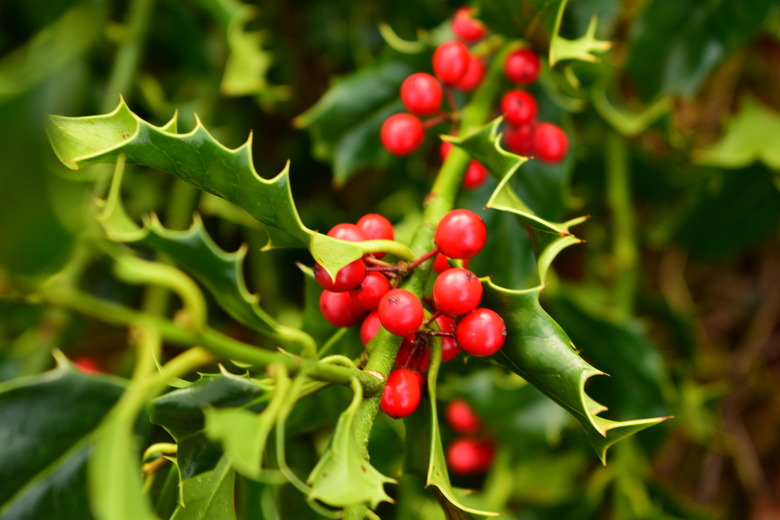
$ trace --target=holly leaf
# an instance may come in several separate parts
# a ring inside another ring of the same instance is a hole
[[[501,120],[497,119],[462,139],[446,136],[441,137],[464,149],[470,156],[483,164],[499,182],[485,207],[512,213],[519,217],[528,230],[531,237],[536,258],[540,283],[545,283],[547,270],[557,254],[568,246],[583,242],[570,233],[571,227],[584,221],[584,216],[561,223],[547,221],[536,214],[513,186],[517,186],[519,190],[531,191],[530,185],[524,181],[522,172],[518,173],[519,169],[528,159],[504,150],[500,143],[499,127]]]
[[[0,440],[3,446],[0,458],[0,517],[20,519],[50,518],[55,519],[92,518],[87,493],[87,461],[93,447],[97,428],[118,400],[125,387],[124,381],[110,376],[87,376],[75,370],[62,354],[57,354],[58,364],[54,370],[36,375],[0,383]]]
[[[571,40],[560,36],[560,29],[564,11],[568,0],[563,0],[560,3],[554,25],[552,29],[552,38],[549,50],[549,59],[550,67],[555,66],[559,62],[565,60],[579,60],[589,62],[595,62],[599,59],[594,53],[606,52],[611,46],[611,42],[600,40],[595,37],[598,21],[595,14],[591,19],[585,34],[578,38]]]
[[[362,399],[362,385],[352,384],[354,394],[352,403],[340,416],[331,438],[330,445],[310,474],[306,482],[311,485],[310,500],[319,500],[334,507],[345,507],[368,503],[373,510],[381,501],[393,501],[384,490],[384,483],[396,483],[394,479],[387,477],[374,468],[363,455],[354,436],[353,427],[354,418]]]
[[[609,447],[624,438],[663,421],[668,417],[624,421],[614,421],[597,416],[607,409],[585,393],[585,384],[594,375],[606,375],[583,360],[564,331],[540,306],[539,299],[542,287],[524,290],[510,290],[496,286],[490,280],[485,286],[483,302],[503,317],[507,330],[506,344],[495,355],[496,361],[525,379],[566,410],[581,424],[602,463],[606,463],[606,452]]]
[[[170,520],[234,520],[236,516],[234,501],[234,489],[235,473],[226,458],[222,458],[214,469],[187,480],[181,482],[181,495],[182,499],[172,516]]]
[[[780,113],[765,105],[751,96],[744,96],[740,101],[739,109],[726,123],[725,130],[719,141],[711,149],[698,151],[695,155],[695,162],[702,165],[734,169],[745,167],[756,161],[762,162],[770,168],[776,170],[780,170]]]
[[[120,153],[125,154],[128,162],[145,166],[175,175],[203,190],[221,197],[240,206],[265,226],[270,238],[267,247],[308,247],[313,232],[302,223],[293,202],[289,182],[289,162],[282,172],[271,179],[261,178],[254,168],[251,152],[251,137],[242,145],[232,151],[214,139],[199,120],[191,133],[176,133],[176,116],[166,125],[159,127],[145,121],[131,111],[122,99],[114,111],[104,115],[80,117],[49,116],[46,129],[51,144],[57,156],[64,165],[75,170],[99,163],[116,161]]]

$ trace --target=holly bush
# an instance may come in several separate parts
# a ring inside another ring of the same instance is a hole
[[[0,6],[0,125],[4,131],[0,252],[0,519],[477,518],[499,515],[515,518],[713,519],[776,514],[779,409],[776,397],[780,205],[780,77],[776,75],[780,33],[778,2],[477,0],[472,6],[439,2],[280,2],[63,0],[39,5],[13,0]]]

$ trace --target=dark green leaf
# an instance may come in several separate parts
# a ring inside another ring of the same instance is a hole
[[[644,5],[642,10],[631,26],[627,72],[644,98],[648,99],[667,94],[690,96],[696,93],[700,86],[722,61],[754,38],[777,4],[772,0],[755,0],[750,2],[681,0],[671,3],[665,0],[651,0]]]
[[[170,520],[232,520],[236,518],[234,502],[234,482],[235,474],[227,459],[223,458],[212,471],[200,474],[196,477],[181,482],[182,494],[182,501]]]

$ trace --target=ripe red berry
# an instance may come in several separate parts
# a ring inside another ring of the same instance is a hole
[[[533,142],[534,156],[544,163],[556,163],[561,161],[566,155],[568,148],[568,139],[566,134],[562,128],[552,123],[543,122],[536,125],[533,135]]]
[[[381,327],[381,323],[379,319],[378,313],[375,311],[368,314],[363,320],[360,329],[360,336],[362,342],[366,347],[377,333]]]
[[[487,29],[482,22],[473,18],[474,8],[468,7],[464,7],[456,10],[452,20],[451,27],[453,32],[457,38],[467,43],[474,43],[484,37],[487,33]]]
[[[395,155],[402,156],[410,154],[416,150],[421,144],[424,138],[424,129],[419,119],[414,115],[406,113],[399,113],[390,116],[384,122],[381,128],[380,135],[380,139],[383,146],[391,153]]]
[[[477,161],[472,159],[469,164],[463,180],[463,187],[467,189],[474,189],[482,185],[486,180],[488,173],[486,168],[482,164]]]
[[[380,403],[382,410],[388,415],[394,418],[400,418],[408,416],[416,410],[419,404],[421,396],[421,386],[419,382],[419,377],[414,371],[402,368],[398,368],[390,372],[386,384]]]
[[[75,367],[83,373],[89,375],[98,374],[102,372],[99,363],[91,357],[82,356],[73,359],[72,362]]]
[[[360,322],[367,312],[365,310],[355,305],[347,292],[338,292],[324,291],[321,295],[319,303],[321,312],[327,321],[332,325],[336,327],[349,327]]]
[[[453,85],[457,84],[467,71],[470,55],[466,46],[460,41],[453,40],[442,43],[434,52],[432,64],[434,73],[444,84]]]
[[[447,157],[452,149],[454,145],[450,142],[448,141],[442,141],[439,148],[440,157],[442,161],[446,160]]]
[[[448,269],[452,267],[449,262],[446,256],[441,253],[438,253],[434,261],[433,270],[438,273],[441,273]]]
[[[465,400],[457,398],[449,402],[445,410],[445,416],[448,423],[457,433],[468,435],[477,433],[482,427],[481,421],[479,417]]]
[[[445,271],[436,278],[433,287],[433,297],[436,308],[445,314],[452,316],[458,316],[468,313],[477,308],[481,300],[483,289],[479,279],[473,272],[460,268],[453,268]]]
[[[366,276],[366,266],[362,259],[351,262],[337,272],[335,279],[331,279],[330,275],[326,271],[319,263],[315,263],[314,268],[314,273],[316,281],[323,289],[334,292],[341,292],[348,291],[355,288],[361,284]]]
[[[368,272],[358,286],[349,291],[350,297],[355,305],[368,311],[376,310],[382,296],[386,293],[391,290],[391,285],[385,276],[378,272]]]
[[[495,449],[492,442],[485,440],[470,438],[460,438],[453,441],[448,447],[446,451],[446,459],[448,467],[452,472],[458,475],[466,476],[484,473],[489,470],[494,458]]]
[[[437,114],[440,110],[443,96],[441,86],[436,78],[429,74],[425,73],[414,73],[406,78],[401,86],[400,95],[402,101],[407,110],[413,114],[420,116],[428,116]]]
[[[430,357],[430,351],[425,337],[417,334],[412,334],[404,338],[397,354],[394,362],[397,367],[411,369],[420,372],[425,372],[428,368]]]
[[[460,319],[456,328],[456,339],[460,347],[469,354],[480,357],[492,355],[502,347],[506,339],[506,329],[503,319],[492,310],[484,308],[478,308]]]
[[[460,79],[455,85],[456,88],[464,92],[470,92],[476,89],[482,82],[486,73],[486,64],[478,57],[470,55],[466,71]]]
[[[442,336],[442,362],[448,361],[454,359],[459,354],[460,349],[454,337]],[[438,325],[441,332],[454,334],[456,329],[456,322],[454,318],[441,314],[434,319]]]
[[[357,225],[348,223],[341,223],[334,226],[328,231],[327,236],[345,241],[356,242],[364,241],[369,239],[367,236]]]
[[[506,77],[511,81],[523,85],[527,85],[534,82],[537,78],[541,69],[541,63],[537,54],[529,49],[525,48],[510,52],[507,56],[504,63],[504,70]]]
[[[383,239],[392,240],[394,237],[394,229],[390,221],[383,216],[375,213],[370,213],[362,216],[357,222],[357,226],[366,236],[368,240]]]
[[[455,209],[444,216],[437,226],[435,233],[435,242],[441,253],[450,258],[469,258],[479,253],[485,244],[487,232],[485,224],[478,215],[466,209]]]
[[[529,123],[535,119],[538,109],[537,104],[533,96],[526,91],[517,89],[507,92],[503,97],[501,103],[501,110],[505,119],[509,124],[518,125]]]
[[[417,331],[422,323],[424,316],[424,310],[421,302],[415,295],[404,289],[393,289],[386,293],[381,299],[378,306],[379,317],[383,327],[393,334],[398,336],[405,337]]]
[[[533,138],[535,124],[532,122],[524,125],[517,126],[509,124],[505,125],[503,138],[506,149],[521,156],[529,156],[534,153]]]

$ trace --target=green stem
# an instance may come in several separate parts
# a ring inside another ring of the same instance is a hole
[[[122,41],[117,53],[109,79],[103,105],[106,111],[111,110],[116,104],[116,94],[126,95],[138,66],[152,6],[154,0],[132,0],[129,9],[128,19],[125,28]]]
[[[631,192],[628,151],[625,140],[614,131],[610,131],[606,141],[607,171],[607,200],[612,213],[613,237],[612,257],[614,278],[613,293],[613,302],[618,313],[624,317],[632,314],[637,283],[637,274],[636,269],[637,261],[636,224]]]
[[[141,324],[152,327],[157,330],[162,338],[169,343],[189,347],[193,345],[199,345],[221,358],[235,360],[258,366],[265,366],[275,363],[283,365],[290,373],[294,374],[304,370],[309,378],[347,386],[353,378],[357,378],[365,390],[366,394],[374,394],[382,387],[381,381],[374,376],[358,369],[320,362],[313,359],[302,358],[288,354],[260,349],[252,345],[241,342],[208,327],[202,331],[197,331],[180,326],[166,319],[98,298],[73,288],[57,285],[49,285],[43,289],[41,296],[46,301],[116,325],[134,325]]]

